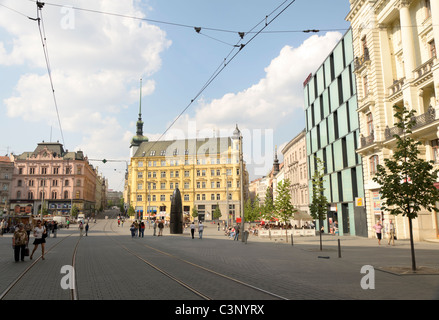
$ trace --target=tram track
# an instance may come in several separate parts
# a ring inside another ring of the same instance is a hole
[[[136,243],[137,245],[147,249],[151,252],[154,252],[171,259],[170,265],[180,262],[187,266],[196,268],[198,272],[202,272],[219,277],[222,282],[226,281],[236,286],[244,287],[258,293],[258,299],[264,300],[270,298],[268,299],[289,300],[282,296],[255,286],[219,272],[181,258],[175,255],[153,247],[143,243]],[[201,289],[196,289],[195,285],[189,284],[187,280],[183,280],[169,271],[166,271],[163,266],[159,266],[158,263],[154,263],[150,260],[147,259],[125,245],[121,243],[119,243],[111,237],[118,245],[155,270],[176,282],[201,298],[205,300],[215,300],[215,298],[210,294],[203,293]],[[113,224],[110,224],[111,232],[116,233],[113,228]]]

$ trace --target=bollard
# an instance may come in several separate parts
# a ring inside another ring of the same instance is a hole
[[[338,257],[341,258],[341,252],[340,239],[338,239]]]
[[[293,242],[293,234],[291,234],[291,241],[292,247],[294,245]]]

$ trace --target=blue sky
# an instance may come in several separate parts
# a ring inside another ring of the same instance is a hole
[[[141,0],[68,0],[53,0],[46,3],[41,12],[60,122],[53,98],[37,22],[26,17],[37,17],[36,3],[28,0],[0,0],[0,154],[32,151],[40,141],[63,141],[67,150],[82,150],[91,159],[129,160],[129,142],[135,133],[139,101],[140,78],[142,78],[142,111],[145,135],[151,140],[158,139],[184,109],[189,107],[161,139],[174,137],[189,138],[194,136],[229,135],[237,123],[244,135],[244,155],[252,179],[264,175],[272,164],[274,147],[282,147],[305,127],[303,104],[302,84],[308,74],[315,72],[350,25],[344,20],[349,11],[349,0],[297,0],[293,3],[259,34],[247,43],[256,34],[247,32],[241,42],[246,45],[203,92],[197,96],[200,90],[231,51],[238,52],[233,46],[240,40],[238,32],[259,31],[265,24],[256,25],[280,5],[279,10],[268,17],[268,22],[291,2],[258,0]],[[92,162],[109,181],[110,188],[122,191],[125,162]],[[90,10],[148,19],[141,20],[95,12]],[[304,33],[300,30],[319,29],[320,33]],[[199,34],[193,27],[202,27]]]

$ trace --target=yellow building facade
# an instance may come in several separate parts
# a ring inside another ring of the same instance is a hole
[[[172,196],[175,189],[179,188],[183,205],[183,211],[186,221],[193,220],[192,214],[194,207],[198,212],[198,219],[207,221],[214,220],[213,213],[218,205],[221,212],[220,220],[231,223],[241,216],[241,197],[246,198],[248,187],[248,174],[243,163],[243,173],[241,177],[239,156],[239,132],[237,128],[232,137],[222,138],[190,139],[166,141],[149,141],[145,139],[140,143],[132,143],[131,160],[129,164],[126,189],[127,197],[127,204],[135,209],[137,218],[148,219],[149,217],[169,220],[171,207]],[[241,195],[241,178],[244,182],[242,196]]]

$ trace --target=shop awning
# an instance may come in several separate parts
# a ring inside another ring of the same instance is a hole
[[[315,220],[305,211],[300,211],[300,210],[294,213],[294,220],[306,220],[310,221]]]

